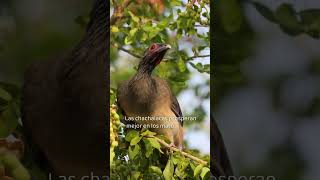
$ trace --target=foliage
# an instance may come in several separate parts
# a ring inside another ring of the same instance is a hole
[[[254,7],[258,13],[266,20],[271,23],[264,24],[267,30],[269,25],[274,25],[278,26],[282,33],[292,38],[289,43],[295,42],[295,37],[299,36],[298,42],[306,40],[319,38],[319,9],[299,9],[292,4],[301,4],[297,2],[291,4],[285,3],[274,8],[269,8],[266,1],[264,5],[261,1],[249,0],[223,0],[216,3],[213,10],[214,14],[214,21],[212,41],[215,43],[213,56],[218,61],[214,61],[214,69],[215,78],[211,81],[214,88],[214,99],[212,107],[219,112],[221,106],[228,101],[230,107],[230,99],[241,105],[243,99],[237,100],[232,96],[244,90],[259,87],[272,96],[270,100],[274,105],[274,112],[288,114],[288,127],[299,127],[309,123],[308,118],[318,117],[319,113],[319,93],[311,100],[309,104],[303,107],[302,102],[297,108],[293,109],[284,106],[282,88],[289,82],[295,81],[300,78],[310,77],[315,78],[319,77],[319,53],[312,59],[308,59],[310,63],[306,71],[292,74],[286,74],[282,76],[276,76],[269,79],[264,82],[264,79],[258,82],[256,77],[252,77],[248,72],[253,70],[248,68],[257,68],[257,66],[249,67],[243,66],[253,63],[250,61],[263,60],[255,56],[255,47],[260,41],[264,41],[264,37],[259,37],[260,34],[254,31],[255,23],[247,21],[257,14],[251,13],[246,13],[248,6]],[[278,179],[298,180],[304,178],[309,170],[305,163],[304,155],[297,147],[293,134],[288,133],[286,140],[283,144],[274,144],[267,149],[268,153],[265,153],[265,159],[258,162],[252,167],[245,157],[241,161],[235,157],[236,161],[233,162],[233,166],[240,174],[248,177],[253,175],[273,175]],[[261,140],[260,136],[247,140],[252,141],[251,145]],[[269,39],[277,37],[269,33],[265,35]],[[269,49],[264,49],[262,53],[266,54],[270,53]],[[235,127],[239,128],[239,124],[233,125],[229,124],[228,127]],[[255,150],[243,148],[249,153],[254,152]],[[281,3],[277,1],[270,1],[269,4],[274,3]],[[243,117],[235,117],[237,122]],[[249,136],[253,132],[249,132],[244,134]],[[280,52],[285,54],[291,52]],[[226,121],[225,125],[231,123]],[[276,36],[280,33],[276,31]],[[283,121],[280,117],[279,122]],[[270,59],[262,59],[267,61]],[[286,62],[290,63],[290,59]]]
[[[111,105],[110,138],[110,158],[111,179],[130,179],[134,180],[141,179],[163,179],[167,180],[176,179],[209,179],[210,175],[210,171],[207,164],[203,164],[184,156],[181,152],[172,150],[164,148],[162,144],[165,141],[169,142],[165,137],[156,135],[156,133],[146,130],[142,132],[134,130],[129,130],[125,133],[121,133],[124,129],[114,125],[114,122],[119,122],[119,116],[115,111],[115,105]],[[197,152],[187,152],[196,156],[200,156]],[[206,155],[205,159],[209,162],[209,157]],[[118,129],[117,133],[114,131]]]
[[[141,57],[148,46],[154,42],[171,44],[172,49],[168,54],[168,58],[157,67],[155,74],[168,80],[171,87],[175,94],[176,94],[187,87],[186,82],[190,77],[190,71],[187,67],[188,62],[200,72],[210,73],[209,65],[192,63],[193,60],[197,58],[209,57],[209,54],[203,54],[204,50],[209,50],[209,33],[208,29],[210,22],[210,13],[208,9],[209,1],[203,1],[198,4],[190,2],[184,6],[181,1],[175,0],[173,1],[159,1],[159,3],[164,3],[168,9],[165,13],[158,14],[158,11],[153,10],[147,3],[139,4],[132,4],[128,8],[124,8],[123,12],[116,12],[122,14],[123,18],[111,25],[111,53],[112,67],[117,68],[115,60],[117,59],[119,50],[126,52],[135,57]],[[113,88],[116,88],[119,79],[115,77],[111,79]],[[191,48],[186,49],[181,43],[191,43]],[[112,76],[117,76],[117,70],[113,70]],[[121,3],[115,5],[121,7]],[[193,55],[189,55],[191,51]],[[116,16],[114,12],[113,17]]]
[[[130,59],[139,60],[143,55],[145,50],[153,43],[161,43],[170,44],[172,48],[167,54],[163,62],[159,64],[155,70],[154,75],[166,79],[173,93],[177,95],[184,90],[189,89],[193,90],[197,96],[202,100],[209,99],[209,90],[201,95],[198,90],[209,86],[209,81],[205,81],[196,87],[192,87],[188,85],[188,81],[194,73],[202,75],[209,79],[210,69],[209,59],[210,39],[209,24],[210,26],[210,16],[209,1],[196,1],[190,0],[185,4],[179,0],[165,0],[151,1],[147,0],[137,1],[131,1],[123,0],[121,1],[112,1],[111,32],[110,36],[111,48],[111,88],[114,93],[119,83],[130,78],[135,72],[136,68],[127,68],[130,63],[137,65],[137,61],[128,60],[124,62],[125,58],[121,53],[127,53]],[[187,155],[175,150],[166,147],[165,137],[157,135],[153,132],[147,131],[142,132],[128,129],[121,127],[119,131],[117,146],[111,148],[111,158],[115,157],[111,166],[111,179],[182,179],[208,179],[210,174],[208,166],[191,159],[186,156],[203,157],[198,151],[188,151]],[[205,116],[205,112],[201,104],[192,114],[199,118],[195,123],[201,123]],[[112,93],[110,100],[112,105],[116,100],[116,94]],[[209,163],[209,156],[204,159]],[[117,137],[112,132],[111,137]],[[184,124],[190,126],[190,122]]]
[[[0,138],[5,138],[9,135],[17,128],[18,124],[18,120],[20,117],[20,89],[16,86],[8,83],[0,82]]]
[[[0,139],[0,179],[3,180],[3,179],[8,180],[29,180],[31,179],[30,175],[28,171],[22,164],[20,161],[20,159],[23,153],[23,143],[20,141],[9,142],[9,141],[2,139]]]
[[[260,14],[270,21],[280,26],[281,30],[289,35],[294,36],[300,35],[304,33],[308,35],[313,38],[320,39],[320,9],[311,9],[303,10],[299,11],[295,10],[292,4],[284,3],[277,7],[275,11],[272,10],[266,6],[260,3],[254,1],[252,3],[255,8],[260,12]]]

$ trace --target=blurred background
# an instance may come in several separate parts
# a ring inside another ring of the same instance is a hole
[[[87,18],[92,4],[91,0],[25,0],[1,0],[0,3],[0,81],[10,82],[19,85],[21,85],[23,78],[23,73],[26,67],[32,62],[38,60],[45,60],[49,58],[53,58],[58,57],[66,53],[78,42],[79,42],[85,30],[83,26],[84,22],[82,16]]]
[[[133,2],[120,13],[125,17],[116,23],[111,25],[110,44],[111,42],[111,65],[110,71],[111,89],[116,90],[119,83],[129,79],[136,73],[137,66],[141,58],[134,57],[137,56],[143,56],[144,51],[153,43],[164,43],[169,44],[173,47],[167,53],[164,60],[155,68],[154,75],[161,77],[167,81],[178,100],[184,117],[196,117],[195,121],[184,121],[186,149],[194,149],[204,154],[210,154],[210,121],[209,117],[210,113],[210,72],[209,68],[210,64],[209,25],[209,16],[210,12],[209,1],[167,0],[139,0]],[[115,13],[115,9],[124,3],[117,4],[118,1],[112,1],[110,12],[111,20]]]
[[[220,128],[235,171],[237,175],[272,175],[281,180],[314,180],[320,178],[320,157],[318,153],[320,149],[319,139],[320,133],[320,45],[319,39],[320,27],[320,0],[277,0],[237,1],[227,0],[218,2],[214,10],[216,23],[213,28],[214,58],[213,64],[215,77],[211,92],[215,95],[212,107]]]

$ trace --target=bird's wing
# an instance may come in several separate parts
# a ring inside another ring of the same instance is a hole
[[[176,97],[172,96],[171,100],[172,98],[172,102],[171,109],[173,111],[176,116],[176,117],[181,118],[183,117],[180,107],[179,102],[178,102]],[[180,125],[183,126],[183,120],[179,120]]]

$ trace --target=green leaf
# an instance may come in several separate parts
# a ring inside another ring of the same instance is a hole
[[[302,24],[303,24],[305,28],[305,32],[310,36],[314,38],[319,38],[320,36],[320,9],[309,9],[311,10],[306,10],[302,11],[299,13],[301,18]]]
[[[164,170],[163,173],[165,180],[172,180],[174,171],[174,165],[170,158],[168,161]]]
[[[153,147],[148,139],[144,138],[143,139],[145,145],[146,151],[145,156],[148,158],[152,155],[154,147],[153,149]]]
[[[112,33],[116,33],[120,31],[118,27],[114,26],[111,26],[111,31]]]
[[[133,43],[131,36],[126,36],[125,39],[125,44],[128,45]]]
[[[0,81],[0,88],[1,88],[8,92],[12,97],[13,98],[18,98],[20,95],[20,91],[21,91],[19,87],[15,85],[3,82]]]
[[[177,161],[177,166],[175,170],[175,175],[179,177],[180,179],[184,179],[186,178],[188,174],[187,175],[186,170],[190,163],[187,159],[183,157],[180,157],[175,159],[180,161]]]
[[[185,72],[186,68],[186,67],[185,63],[181,57],[180,57],[177,63],[178,67],[180,72]]]
[[[8,104],[5,108],[0,114],[0,138],[4,138],[11,134],[16,128],[18,124],[18,118],[16,110],[14,106],[14,104]]]
[[[202,168],[202,171],[200,177],[203,179],[205,179],[206,175],[210,172],[210,169],[206,167]],[[209,179],[209,178],[208,177],[208,179]]]
[[[167,28],[169,24],[169,21],[167,19],[163,19],[162,21],[157,24],[158,27],[162,29]]]
[[[138,180],[140,176],[141,172],[138,171],[135,171],[131,172],[131,174],[132,180]]]
[[[139,17],[135,15],[130,11],[128,11],[129,14],[134,22],[139,23]]]
[[[198,70],[198,71],[202,73],[207,72],[205,73],[210,73],[210,64],[207,64],[203,65],[200,63],[195,64],[191,62],[189,62],[191,66]]]
[[[177,6],[181,6],[182,2],[179,0],[171,0],[169,1],[170,3],[170,7]]]
[[[196,177],[200,174],[201,170],[203,167],[203,166],[204,165],[200,164],[195,168],[194,173],[194,177]]]
[[[233,33],[239,30],[243,22],[243,20],[242,9],[241,9],[239,1],[235,0],[224,0],[219,2],[219,7],[221,20],[223,27],[227,33]]]
[[[141,135],[141,136],[145,136],[148,135],[153,136],[157,134],[154,132],[152,132],[148,130],[144,131]]]
[[[262,4],[257,2],[253,2],[253,4],[257,11],[264,17],[268,20],[272,22],[276,23],[277,21],[272,10]]]
[[[129,33],[132,38],[136,33],[138,30],[138,28],[134,28],[130,30]]]
[[[150,166],[149,168],[151,172],[155,173],[159,175],[162,175],[162,171],[159,167],[155,166]]]
[[[113,161],[115,156],[115,152],[114,151],[110,151],[110,167],[113,163]]]
[[[10,101],[12,98],[12,97],[7,91],[2,88],[0,88],[0,98],[6,101]]]
[[[305,24],[311,24],[315,22],[315,21],[319,21],[320,15],[320,9],[309,9],[311,10],[306,10],[299,12],[299,14],[301,18],[302,23]]]
[[[275,17],[280,25],[281,29],[288,34],[294,36],[298,35],[303,32],[303,28],[299,22],[297,17],[296,13],[291,4],[288,4],[284,3],[277,8],[275,13]]]
[[[162,153],[161,149],[161,145],[160,144],[156,139],[152,138],[147,138],[149,141],[152,147],[156,148],[157,149]]]
[[[143,137],[137,136],[135,137],[130,141],[130,145],[132,146],[137,144],[138,143],[139,143],[142,138]]]
[[[135,159],[135,158],[140,151],[141,149],[139,145],[137,143],[134,147],[130,146],[128,151],[129,157],[131,160]]]
[[[116,95],[112,89],[110,89],[110,104],[114,104],[116,100]]]
[[[125,140],[129,142],[134,138],[139,136],[139,132],[135,130],[130,130],[125,137]]]

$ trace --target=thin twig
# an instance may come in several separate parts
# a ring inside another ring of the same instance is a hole
[[[141,56],[134,53],[129,50],[126,49],[122,47],[118,47],[118,49],[131,55],[132,56],[133,56],[140,59],[141,57]]]
[[[157,137],[149,135],[145,136],[148,137],[155,138],[159,143],[167,148],[172,150],[173,151],[181,153],[182,155],[191,159],[198,162],[199,163],[205,165],[207,164],[207,162],[201,159],[190,154],[180,150],[180,149],[171,146],[163,140]]]
[[[188,60],[194,59],[195,58],[199,58],[210,57],[209,53],[208,55],[197,55],[189,57],[188,56]]]

